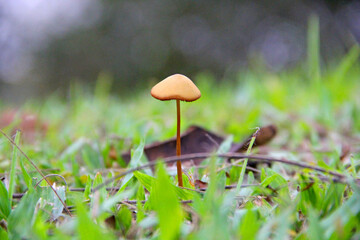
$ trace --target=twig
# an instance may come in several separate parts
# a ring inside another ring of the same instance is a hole
[[[237,164],[243,161],[243,159],[239,159],[224,166],[218,169],[217,168],[217,173],[228,168],[233,166],[242,167],[242,165],[239,165]],[[201,169],[208,168],[208,166],[206,165],[197,165],[199,166],[184,167],[183,170],[196,169]],[[257,173],[261,173],[261,171],[253,167],[247,166],[246,165],[246,169]],[[217,166],[221,166],[224,164],[218,163]]]
[[[134,204],[132,204],[127,201],[120,201],[119,204],[121,204],[125,205],[134,210],[136,210],[137,209],[135,205],[134,207]]]
[[[328,182],[338,183],[343,184],[348,184],[342,180],[338,178],[331,178],[324,176],[318,176],[321,181]],[[74,192],[84,192],[86,188],[69,188],[69,191]],[[13,199],[21,199],[24,195],[26,193],[14,193],[13,195]],[[185,189],[203,193],[203,192],[207,190],[207,188],[192,189],[183,187],[183,189]],[[241,188],[246,187],[261,187],[261,185],[259,184],[242,184]],[[113,191],[117,191],[121,188],[117,187],[111,187],[105,189],[110,192]],[[225,185],[225,189],[227,190],[236,188],[236,185]],[[306,181],[302,182],[295,182],[289,184],[292,184],[313,183],[316,181]],[[286,185],[280,186],[276,189],[272,190],[275,191],[279,190],[284,187],[288,186],[289,183],[284,184]],[[134,200],[125,200],[126,202],[130,202],[130,203]],[[142,201],[143,204],[146,201]],[[93,192],[93,188],[91,191]]]
[[[35,184],[34,188],[36,188],[44,179],[48,177],[52,177],[54,176],[62,178],[63,182],[64,180],[65,185],[65,189],[67,189],[67,183],[64,177],[58,174],[49,174],[45,176]]]
[[[237,164],[245,160],[241,159],[238,159],[240,160],[237,160],[231,163],[226,165],[223,167],[218,169],[217,172],[219,172],[233,166],[242,167],[244,166],[242,165]],[[261,173],[261,171],[255,168],[251,167],[247,165],[246,168],[248,170],[250,170],[254,172]]]
[[[204,192],[198,189],[196,189],[185,187],[179,187],[186,190],[193,191],[198,193],[202,193]]]
[[[162,163],[171,163],[175,162],[179,160],[183,162],[188,161],[195,159],[201,159],[211,157],[218,157],[225,158],[240,159],[247,158],[251,161],[258,162],[265,162],[267,163],[276,162],[308,169],[311,169],[320,172],[329,174],[337,177],[343,179],[347,177],[342,174],[338,173],[334,171],[324,169],[320,167],[293,161],[285,159],[281,159],[260,155],[249,155],[238,153],[213,154],[211,153],[196,153],[194,154],[190,154],[179,156],[168,157],[163,159]],[[146,168],[151,167],[157,164],[156,160],[148,163],[138,167],[130,169],[114,176],[103,183],[97,186],[93,191],[97,191],[103,187],[117,179],[122,177],[130,173]]]
[[[43,169],[42,171],[43,173],[47,172],[51,172],[60,171],[60,169],[56,168],[52,168],[54,169]],[[5,177],[5,173],[0,173],[0,180],[3,180]],[[28,171],[29,175],[30,174],[38,171]],[[17,170],[17,172],[22,172],[19,170]]]
[[[235,161],[230,163],[225,166],[221,168],[217,169],[216,173],[217,171],[217,173],[228,168],[232,166],[240,166],[237,164],[245,160],[241,159],[239,159]]]
[[[245,166],[247,167],[245,168],[249,170],[257,173],[261,173],[261,170],[254,168],[255,167]]]
[[[55,189],[54,189],[49,181],[41,171],[34,163],[22,150],[7,134],[0,129],[0,133],[4,135],[12,145],[16,147],[20,152],[29,162],[43,178],[44,178],[48,185],[49,185],[64,207],[64,208],[69,215],[70,216],[72,217],[72,215],[68,208],[67,208],[65,203],[64,202],[60,197]]]
[[[145,204],[148,200],[125,200],[117,202],[117,204],[134,205],[136,205],[139,201],[141,204]],[[193,200],[181,200],[183,201],[179,201],[179,203],[186,204],[193,203]],[[71,210],[76,208],[77,207],[70,205],[72,206],[68,206],[69,210],[70,208]]]
[[[85,190],[85,188],[69,188],[69,191],[78,192],[84,192]],[[111,188],[106,188],[107,191],[117,191],[121,188],[117,187],[109,187]],[[92,189],[91,191],[93,191]]]
[[[85,190],[85,188],[69,188],[69,191],[74,192],[84,192]],[[190,188],[183,187],[183,189],[185,189],[200,192],[206,191],[207,188],[192,189]],[[19,199],[23,197],[25,193],[14,193],[13,196],[14,199]],[[110,187],[112,188],[107,188],[105,189],[109,192],[113,191],[117,191],[121,188],[117,187]],[[242,187],[246,187],[259,186],[258,184],[243,184]],[[232,189],[237,186],[233,185],[227,185],[226,184],[225,189]],[[93,192],[93,188],[91,191]]]
[[[202,193],[207,190],[207,188],[203,188],[195,189],[183,187],[181,188],[184,189],[197,192],[200,193]],[[258,184],[242,184],[243,185],[240,187],[244,188],[242,187],[246,187],[261,186]],[[229,190],[227,189],[230,189],[236,188],[236,185],[226,185],[225,188],[225,189]]]

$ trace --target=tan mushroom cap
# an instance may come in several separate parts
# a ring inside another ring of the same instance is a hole
[[[168,77],[157,84],[151,89],[151,95],[155,98],[161,100],[179,100],[191,102],[196,100],[201,97],[200,91],[192,81],[187,77],[183,75],[179,74],[175,74]]]

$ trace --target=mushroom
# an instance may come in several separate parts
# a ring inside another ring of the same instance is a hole
[[[168,77],[157,84],[151,89],[151,95],[155,98],[163,101],[168,100],[176,100],[177,112],[177,132],[176,151],[176,155],[179,156],[181,155],[180,124],[180,101],[185,101],[190,102],[199,99],[201,95],[200,91],[192,81],[187,77],[183,75],[179,74],[175,74]],[[178,183],[181,188],[183,186],[181,162],[180,159],[177,163],[177,169]]]

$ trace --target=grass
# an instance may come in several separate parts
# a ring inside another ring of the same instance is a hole
[[[147,161],[143,153],[144,144],[163,140],[176,135],[174,102],[162,102],[152,99],[148,89],[139,91],[130,98],[110,94],[111,80],[104,74],[100,75],[95,90],[85,89],[82,85],[73,84],[66,100],[54,94],[43,100],[30,100],[18,111],[37,115],[36,127],[16,135],[15,140],[23,150],[45,174],[57,174],[64,178],[67,184],[58,176],[49,177],[50,182],[72,212],[72,218],[64,212],[62,204],[43,180],[35,189],[35,185],[42,178],[25,158],[3,136],[0,143],[0,169],[4,178],[0,185],[0,239],[114,239],[123,238],[174,239],[360,239],[360,186],[355,179],[359,178],[360,162],[360,80],[359,47],[354,46],[344,58],[320,71],[319,55],[309,56],[309,67],[282,71],[278,73],[252,69],[240,72],[236,81],[214,82],[212,75],[201,73],[193,77],[202,93],[202,98],[195,102],[182,104],[182,130],[195,123],[222,135],[233,136],[222,144],[221,151],[226,151],[231,141],[238,142],[255,132],[255,128],[271,123],[278,127],[277,137],[265,148],[252,150],[252,154],[262,153],[270,157],[284,158],[320,167],[346,175],[341,184],[325,174],[309,169],[297,168],[279,163],[257,165],[257,171],[243,171],[242,164],[231,166],[220,158],[210,157],[201,169],[192,167],[187,171],[192,177],[208,183],[206,192],[195,191],[188,177],[184,177],[186,189],[176,187],[175,171],[159,162],[154,171],[146,168],[111,182],[107,187],[119,187],[118,191],[106,191],[104,187],[94,193],[90,188],[95,188],[111,177],[128,169],[144,165]],[[132,148],[132,160],[127,166],[121,158],[120,153]],[[225,185],[237,185],[240,174],[242,183],[254,185],[233,190],[225,190]],[[318,49],[318,38],[309,36],[310,54]],[[21,199],[8,197],[13,193],[25,193]],[[12,126],[3,128],[7,134],[13,135]],[[340,159],[347,145],[351,153]],[[316,32],[316,19],[312,19],[314,28],[309,28],[309,32]],[[2,102],[1,109],[5,110],[11,107]],[[84,191],[69,191],[81,187]],[[311,79],[314,71],[317,79]]]

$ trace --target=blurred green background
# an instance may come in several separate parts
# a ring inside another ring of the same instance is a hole
[[[140,88],[148,88],[155,82],[177,72],[193,77],[196,73],[207,72],[214,76],[216,81],[227,81],[236,79],[239,72],[245,69],[256,71],[260,69],[276,73],[286,69],[303,68],[302,62],[308,58],[307,34],[310,15],[319,17],[320,47],[320,62],[322,66],[329,66],[345,54],[360,38],[360,3],[356,1],[329,0],[275,1],[260,0],[256,1],[238,1],[232,0],[216,1],[152,0],[146,1],[80,0],[76,1],[64,0],[32,0],[0,1],[0,99],[7,101],[20,103],[33,96],[44,96],[56,92],[66,96],[69,85],[74,81],[93,86],[100,75],[104,74],[113,79],[112,93],[130,94]]]

